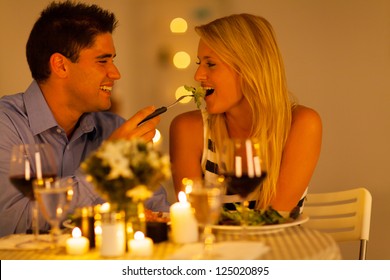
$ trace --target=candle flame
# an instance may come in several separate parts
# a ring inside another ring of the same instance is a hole
[[[145,237],[143,232],[139,231],[137,231],[136,233],[135,231],[134,238],[136,240],[141,240],[145,238],[143,237]]]
[[[110,211],[110,204],[106,202],[107,203],[102,204],[100,208],[100,212],[102,213],[106,213]]]
[[[178,195],[179,202],[187,202],[187,198],[185,193],[182,191],[180,191]]]
[[[81,232],[80,228],[76,227],[72,230],[72,237],[75,238],[80,238],[81,236]]]
[[[96,225],[98,226],[95,226],[94,230],[96,235],[101,235],[102,233],[102,229],[100,225]]]

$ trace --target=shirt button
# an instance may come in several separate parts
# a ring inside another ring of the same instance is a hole
[[[61,134],[62,132],[60,128],[56,128],[58,129],[56,130],[58,134]]]

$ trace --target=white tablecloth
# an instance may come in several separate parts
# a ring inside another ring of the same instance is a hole
[[[256,242],[256,245],[262,245],[269,250],[259,250],[259,255],[255,258],[252,251],[250,257],[254,258],[269,260],[332,260],[341,259],[340,251],[336,242],[328,235],[315,230],[298,226],[294,226],[285,228],[279,231],[270,233],[259,233],[247,235],[245,242]],[[98,259],[105,259],[100,256],[98,249],[90,250],[87,254],[80,256],[71,256],[66,254],[64,246],[54,250],[23,250],[15,248],[14,244],[24,238],[30,238],[33,236],[19,235],[13,235],[0,239],[0,259],[3,260],[14,259],[12,260],[37,259],[55,260],[64,259],[87,259],[91,260]],[[159,260],[172,259],[182,250],[185,245],[177,244],[170,242],[163,242],[154,245],[154,253],[149,259]],[[243,242],[240,234],[217,233],[217,238],[218,242],[226,242],[232,246],[232,242]],[[117,259],[134,259],[129,252]],[[234,258],[231,252],[228,258]],[[242,259],[242,254],[237,257]]]

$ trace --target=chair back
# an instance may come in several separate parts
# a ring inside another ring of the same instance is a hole
[[[365,259],[367,243],[369,239],[370,223],[371,218],[372,198],[370,192],[365,188],[355,188],[353,189],[335,192],[321,193],[307,193],[305,204],[303,212],[309,216],[309,220],[304,226],[316,229],[329,234],[337,241],[361,241],[359,259]]]

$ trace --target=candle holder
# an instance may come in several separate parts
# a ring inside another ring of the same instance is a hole
[[[90,248],[95,248],[95,225],[94,208],[92,207],[85,207],[81,208],[77,208],[75,212],[75,225],[81,229],[82,235],[88,238]]]
[[[154,243],[158,243],[163,242],[168,240],[168,227],[167,223],[163,222],[147,222],[146,225],[146,235],[152,239]]]
[[[101,256],[106,257],[115,257],[122,256],[125,252],[126,245],[125,230],[125,224],[124,215],[122,211],[120,212],[108,212],[102,214],[101,226],[102,232],[101,237],[100,252]]]

